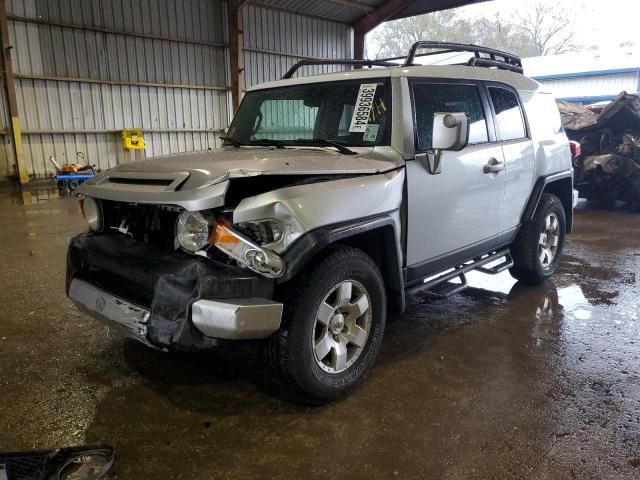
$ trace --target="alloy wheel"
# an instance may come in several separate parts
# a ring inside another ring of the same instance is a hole
[[[560,240],[560,223],[556,213],[549,213],[545,218],[543,228],[539,238],[538,249],[538,253],[539,259],[543,268],[548,268],[552,263],[557,253]]]
[[[359,357],[364,349],[370,332],[372,321],[372,312],[371,303],[368,292],[362,284],[353,280],[348,280],[335,285],[326,296],[317,311],[313,332],[312,345],[315,361],[322,370],[332,374],[338,374],[348,369]]]

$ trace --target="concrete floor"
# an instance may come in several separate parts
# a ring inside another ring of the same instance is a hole
[[[472,289],[445,301],[433,302],[421,297],[412,297],[407,313],[388,326],[382,352],[366,382],[344,401],[315,410],[294,406],[269,395],[254,350],[193,355],[161,354],[119,337],[72,308],[64,295],[65,248],[68,237],[86,228],[75,199],[58,199],[56,192],[0,190],[0,248],[2,255],[0,318],[0,450],[32,449],[101,441],[115,446],[118,456],[112,479],[302,478],[410,478],[485,479],[640,478],[640,290],[640,217],[622,210],[608,211],[582,208],[577,211],[576,232],[570,236],[562,266],[551,284],[538,288],[521,287],[506,274],[497,277],[471,276]]]

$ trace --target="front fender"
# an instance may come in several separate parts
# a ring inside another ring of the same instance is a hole
[[[266,219],[276,219],[285,225],[284,239],[268,248],[281,255],[305,234],[323,227],[345,223],[352,223],[372,217],[396,211],[400,208],[405,177],[404,167],[387,173],[324,181],[287,187],[243,199],[236,207],[233,214],[233,223],[237,224]]]

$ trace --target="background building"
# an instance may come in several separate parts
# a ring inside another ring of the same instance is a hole
[[[278,78],[300,59],[335,58],[362,58],[365,34],[384,21],[484,1],[480,0],[314,0],[106,0],[0,0],[0,28],[9,63],[2,78],[5,87],[0,99],[0,178],[18,177],[20,182],[53,176],[56,171],[47,158],[53,155],[59,163],[91,163],[103,170],[132,159],[217,147],[245,88]],[[146,143],[146,150],[124,151],[120,131],[132,128],[142,129]],[[306,74],[337,70],[336,66],[308,67]]]
[[[622,91],[633,94],[640,91],[640,50],[622,50],[615,52],[585,52],[523,59],[525,74],[537,80],[555,95],[557,99],[582,104],[589,104],[601,101],[611,100]]]

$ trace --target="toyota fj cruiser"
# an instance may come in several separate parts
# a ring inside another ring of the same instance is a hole
[[[508,53],[477,46],[418,41],[402,64],[379,61],[302,61],[280,80],[248,90],[231,124],[221,149],[172,155],[120,165],[81,185],[83,212],[91,230],[72,239],[68,248],[67,295],[81,310],[154,348],[192,350],[212,348],[223,342],[260,339],[269,365],[288,392],[299,400],[315,404],[332,401],[359,383],[374,361],[381,344],[388,311],[403,312],[407,294],[422,289],[444,297],[466,287],[465,273],[475,269],[491,275],[508,269],[521,282],[540,284],[555,271],[572,223],[572,170],[569,146],[553,96],[523,74],[520,59]],[[444,51],[469,51],[472,57],[466,65],[415,66],[414,57]],[[296,69],[321,62],[370,68],[294,79]]]

